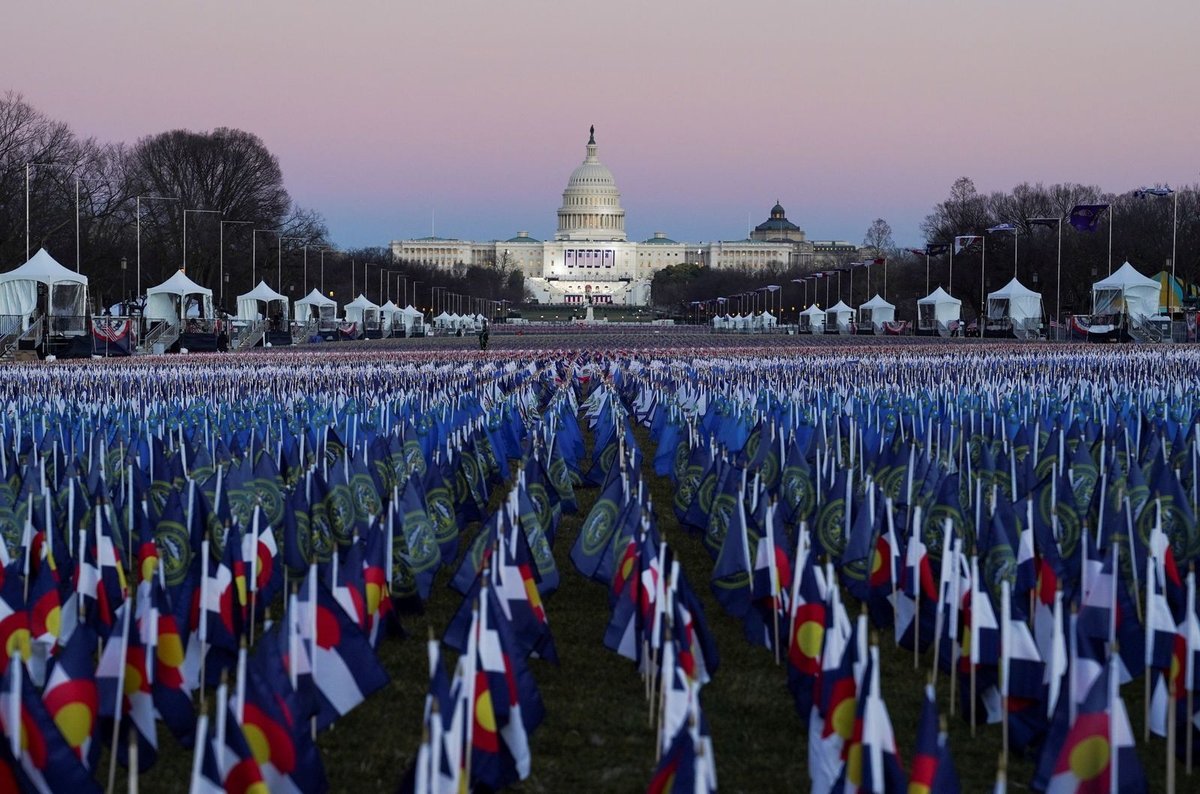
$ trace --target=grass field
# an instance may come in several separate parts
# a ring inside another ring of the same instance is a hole
[[[579,489],[580,514],[563,517],[554,553],[563,578],[560,590],[548,601],[547,610],[561,660],[561,668],[536,659],[530,662],[546,706],[546,720],[531,738],[532,775],[514,790],[533,792],[634,792],[644,790],[654,768],[654,740],[642,681],[631,663],[603,647],[601,640],[609,617],[605,588],[576,574],[568,557],[584,516],[596,498],[596,489]],[[806,724],[794,711],[783,668],[776,666],[768,650],[751,647],[742,637],[741,626],[722,612],[707,587],[712,562],[698,541],[680,529],[670,508],[673,486],[667,478],[656,478],[648,465],[643,474],[659,511],[660,525],[703,603],[720,651],[721,666],[702,693],[702,705],[711,725],[720,789],[733,792],[799,792],[808,791]],[[427,677],[425,638],[431,628],[439,637],[459,604],[459,595],[446,587],[449,575],[444,570],[423,615],[403,617],[407,638],[387,638],[379,653],[393,681],[319,738],[332,792],[393,791],[418,747]],[[906,770],[910,762],[930,655],[915,671],[911,653],[897,651],[888,633],[881,637],[883,691]],[[965,792],[991,791],[1000,750],[1000,726],[982,727],[974,738],[963,720],[950,719],[950,744]],[[178,748],[160,723],[160,760],[139,782],[143,792],[175,792],[184,790],[192,755]],[[1142,746],[1141,679],[1123,690],[1152,792],[1165,790],[1165,744],[1160,738]],[[1025,790],[1032,775],[1032,763],[1014,758],[1009,768],[1010,790]],[[651,451],[647,433],[639,428],[637,435],[647,453]],[[1183,792],[1198,784],[1180,772]],[[945,707],[947,690],[943,676],[938,698]]]

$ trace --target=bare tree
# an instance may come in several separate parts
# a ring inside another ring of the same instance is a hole
[[[179,201],[142,203],[143,287],[169,275],[183,263],[182,234],[183,210],[214,210],[218,213],[197,213],[188,218],[187,260],[189,275],[200,283],[215,283],[220,252],[220,219],[252,222],[225,241],[227,258],[243,264],[252,250],[256,250],[255,267],[259,278],[269,275],[268,283],[276,282],[275,271],[285,269],[282,261],[289,249],[322,243],[328,234],[319,213],[294,207],[284,184],[279,162],[256,135],[236,129],[219,128],[211,132],[176,130],[144,138],[136,144],[129,156],[129,182],[134,195],[176,196]],[[252,286],[244,264],[235,267],[230,287],[235,291]],[[275,233],[252,240],[250,228],[270,230]],[[290,255],[285,266],[289,273],[299,265]],[[147,251],[152,252],[151,262],[147,262]],[[287,289],[281,282],[276,289]]]
[[[23,262],[25,257],[25,181],[28,164],[45,164],[29,168],[31,218],[36,216],[37,223],[30,223],[31,247],[35,250],[48,242],[57,230],[73,216],[73,183],[65,194],[62,189],[64,181],[80,160],[81,148],[73,133],[65,123],[51,120],[28,103],[20,94],[9,92],[0,97],[0,254],[5,264]]]
[[[872,249],[879,256],[886,256],[895,246],[892,234],[892,227],[882,218],[877,218],[872,223],[865,234],[863,242],[864,247]]]

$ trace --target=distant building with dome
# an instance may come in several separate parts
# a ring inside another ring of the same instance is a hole
[[[641,242],[628,242],[620,193],[610,170],[598,159],[594,127],[590,131],[584,160],[572,173],[563,194],[553,240],[538,240],[525,231],[505,240],[475,242],[434,236],[391,241],[393,258],[446,270],[475,265],[514,268],[523,273],[527,290],[539,304],[583,305],[587,303],[644,306],[651,303],[650,284],[657,270],[689,261],[718,268],[762,269],[770,267],[810,269],[833,266],[854,258],[859,249],[852,244],[838,241],[808,242],[804,231],[787,219],[785,209],[777,202],[766,221],[753,228],[746,239],[695,244],[675,241],[662,231]]]

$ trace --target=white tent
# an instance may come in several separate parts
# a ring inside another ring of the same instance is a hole
[[[336,321],[337,305],[335,301],[321,294],[315,287],[310,293],[294,303],[294,319],[301,322],[306,322],[314,317],[320,321]]]
[[[1100,315],[1124,313],[1136,322],[1158,313],[1162,285],[1158,281],[1140,274],[1127,260],[1119,269],[1107,277],[1093,284],[1092,288],[1093,308],[1093,315]]]
[[[87,333],[88,295],[88,278],[64,267],[44,249],[40,250],[21,267],[0,275],[0,315],[21,317],[21,329],[27,329],[35,311],[51,318],[53,323],[50,332],[55,334],[80,335]]]
[[[936,331],[940,333],[949,331],[951,324],[961,319],[961,301],[947,293],[943,288],[939,286],[927,296],[917,301],[918,315],[918,331]]]
[[[855,310],[839,299],[838,303],[826,310],[826,325],[835,327],[839,333],[848,333],[851,320],[854,316]]]
[[[183,318],[213,319],[212,290],[194,283],[181,269],[160,285],[146,289],[147,300],[145,310],[145,316],[150,319],[163,320],[173,325],[179,324]]]
[[[380,307],[381,323],[381,327],[386,333],[391,331],[393,327],[403,325],[403,310],[390,299]]]
[[[380,307],[360,293],[358,297],[343,307],[347,322],[368,324],[377,322],[379,318]]]
[[[269,287],[264,281],[260,281],[258,285],[248,293],[238,296],[237,303],[237,319],[249,321],[268,318],[276,314],[286,317],[288,312],[288,298]],[[274,302],[280,304],[274,312],[270,311]]]
[[[826,316],[825,312],[819,308],[815,303],[800,313],[800,325],[802,330],[807,329],[812,333],[819,333],[823,332]]]
[[[774,328],[777,324],[777,318],[768,311],[764,311],[756,317],[756,325],[763,328]]]
[[[877,332],[882,332],[884,323],[895,321],[895,306],[876,294],[872,299],[860,305],[858,311],[859,323],[871,326]]]
[[[987,299],[987,318],[989,324],[1010,322],[1013,331],[1019,336],[1035,333],[1040,325],[1042,316],[1042,304],[1041,295],[1027,288],[1015,278],[999,290],[988,294]]]
[[[409,305],[401,310],[396,320],[403,323],[406,334],[411,334],[414,328],[419,327],[424,325],[424,314],[410,305]]]
[[[725,318],[719,315],[714,315],[711,320],[712,327],[716,329],[721,329],[725,327]]]
[[[433,322],[436,327],[443,328],[450,327],[452,320],[452,316],[443,310],[440,314],[433,318]]]

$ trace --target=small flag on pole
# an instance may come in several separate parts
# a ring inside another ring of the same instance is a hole
[[[978,244],[982,237],[978,235],[964,235],[955,237],[955,253],[960,253]]]

